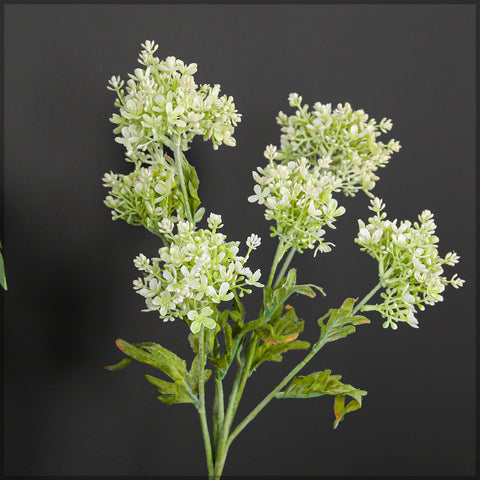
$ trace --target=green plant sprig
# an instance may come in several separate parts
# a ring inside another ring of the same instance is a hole
[[[330,104],[315,103],[311,112],[299,94],[290,93],[289,104],[297,110],[289,117],[281,111],[276,119],[281,128],[280,148],[270,144],[263,153],[268,163],[254,172],[254,193],[247,198],[265,209],[265,220],[273,222],[270,231],[279,240],[266,283],[260,283],[261,271],[249,268],[251,253],[262,245],[260,237],[253,233],[246,239],[246,254],[239,241],[230,241],[222,232],[222,216],[211,213],[205,218],[198,193],[199,179],[194,167],[188,162],[186,154],[196,135],[212,142],[215,151],[220,145],[235,146],[234,129],[241,120],[232,97],[220,96],[220,85],[196,85],[193,75],[198,67],[169,56],[163,61],[154,56],[158,46],[146,40],[139,57],[140,65],[126,83],[118,77],[111,77],[108,88],[116,93],[115,105],[119,112],[111,117],[117,142],[125,147],[125,160],[133,164],[133,171],[126,175],[106,173],[102,181],[109,190],[105,203],[112,211],[112,219],[143,227],[162,240],[156,257],[148,258],[140,252],[133,262],[141,275],[133,283],[134,290],[144,298],[147,312],[155,312],[164,321],[180,321],[185,324],[194,356],[190,365],[171,351],[153,342],[129,343],[119,338],[116,344],[126,357],[106,369],[116,371],[126,367],[134,360],[157,369],[164,379],[145,374],[146,380],[156,388],[159,400],[166,404],[191,403],[198,412],[203,437],[209,480],[221,478],[232,442],[273,399],[334,397],[334,429],[347,414],[361,408],[366,391],[341,382],[341,376],[329,369],[304,375],[298,374],[325,345],[354,333],[359,325],[371,323],[361,312],[376,312],[385,318],[384,327],[395,329],[401,321],[418,328],[415,312],[443,300],[445,286],[461,287],[464,281],[455,275],[449,279],[443,276],[443,267],[457,264],[459,257],[454,251],[440,258],[432,213],[425,209],[416,222],[387,220],[382,200],[372,195],[378,172],[400,148],[398,141],[380,142],[376,137],[392,129],[392,122],[385,118],[378,123],[362,110],[355,110],[347,103],[332,109]],[[329,253],[335,245],[327,240],[329,229],[334,229],[336,218],[345,213],[337,194],[352,196],[361,190],[371,197],[370,209],[375,213],[366,223],[360,219],[356,243],[378,262],[378,283],[360,300],[348,297],[339,308],[331,308],[318,320],[319,336],[313,345],[300,337],[304,324],[291,304],[298,293],[312,298],[325,291],[319,286],[297,283],[297,270],[291,266],[295,253]],[[251,377],[264,362],[281,362],[287,351],[306,350],[306,354],[241,421],[235,424],[235,418]],[[255,316],[247,313],[241,299],[254,288],[261,288],[264,296]],[[214,382],[213,406],[209,407],[204,385],[211,376]],[[223,386],[228,373],[235,377],[229,393]]]

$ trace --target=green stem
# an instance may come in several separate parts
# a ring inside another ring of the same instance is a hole
[[[258,346],[259,340],[258,336],[252,332],[248,346],[247,359],[246,363],[236,397],[234,406],[233,415],[235,415],[239,405],[243,392],[246,383],[250,375],[250,370],[252,366],[253,361]]]
[[[207,464],[210,479],[213,475],[213,467],[212,450],[208,425],[206,417],[205,404],[204,379],[204,368],[206,360],[204,345],[204,327],[202,326],[200,330],[199,337],[199,404],[198,408],[204,441],[206,454]]]
[[[224,400],[223,385],[221,379],[215,375],[215,395],[213,411],[213,445],[212,452],[216,453],[219,439],[219,434],[223,428],[224,416]]]
[[[295,247],[291,247],[291,248],[286,259],[285,260],[274,284],[274,287],[276,287],[281,279],[282,279],[291,262],[296,251]]]
[[[284,240],[280,238],[277,248],[274,259],[272,265],[267,286],[267,287],[271,287],[274,279],[276,269],[279,263],[284,255],[285,252],[284,247]]]
[[[194,225],[195,223],[192,214],[189,201],[188,193],[186,187],[185,180],[183,172],[183,155],[180,146],[180,142],[175,142],[173,151],[175,159],[177,171],[180,181],[184,203],[188,221]]]
[[[383,281],[380,281],[361,301],[361,302],[356,305],[352,311],[351,315],[353,316],[356,312],[360,310],[366,303],[382,286]]]
[[[227,410],[224,417],[223,426],[217,446],[215,457],[215,468],[213,477],[215,480],[220,479],[224,466],[228,449],[227,441],[233,419],[235,402],[241,376],[242,369],[239,367],[229,398]]]

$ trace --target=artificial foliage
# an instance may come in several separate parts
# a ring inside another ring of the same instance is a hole
[[[279,111],[277,119],[281,131],[279,145],[268,145],[263,153],[267,163],[253,171],[254,187],[247,200],[262,208],[277,243],[269,273],[262,275],[250,259],[251,252],[261,248],[261,237],[253,232],[244,243],[229,239],[222,232],[222,216],[204,209],[198,194],[199,178],[185,155],[197,135],[217,150],[221,145],[235,147],[234,129],[242,121],[231,96],[221,95],[219,85],[196,85],[194,76],[198,67],[170,56],[161,61],[155,54],[159,46],[146,40],[138,59],[140,65],[126,82],[114,75],[107,86],[116,93],[115,107],[119,110],[111,117],[117,142],[125,147],[125,160],[133,165],[130,174],[105,173],[102,184],[109,190],[104,203],[111,209],[112,219],[143,227],[159,238],[158,256],[149,258],[140,252],[133,261],[140,275],[133,282],[133,290],[145,300],[145,312],[152,312],[159,320],[180,322],[193,353],[188,362],[157,343],[115,341],[124,358],[107,370],[120,370],[135,360],[158,369],[158,376],[144,375],[164,404],[189,403],[198,411],[204,441],[208,479],[220,479],[233,441],[272,399],[306,399],[323,396],[333,397],[333,427],[337,427],[347,414],[360,409],[367,391],[343,382],[341,374],[327,370],[299,374],[324,345],[354,333],[357,327],[370,323],[373,314],[383,317],[383,327],[396,330],[401,323],[418,329],[417,313],[442,300],[446,285],[458,288],[465,282],[456,275],[446,276],[444,266],[454,266],[460,258],[454,251],[440,257],[432,212],[423,210],[415,221],[388,219],[384,202],[373,194],[379,171],[401,147],[394,138],[385,143],[379,137],[392,129],[393,123],[385,117],[378,123],[361,109],[355,111],[349,103],[334,106],[317,102],[310,108],[296,92],[287,97],[293,111],[290,115]],[[302,284],[290,263],[296,253],[321,257],[335,246],[327,237],[337,218],[346,212],[341,198],[362,192],[369,196],[372,216],[366,220],[358,219],[357,245],[378,263],[378,276],[371,291],[362,299],[352,298],[320,315],[318,337],[312,343],[301,337],[304,324],[293,305],[296,295],[311,297],[326,294],[320,285]],[[289,350],[304,350],[304,357],[244,419],[235,417],[249,378],[265,362],[279,362]],[[257,312],[247,312],[241,300],[256,288],[264,292]],[[214,400],[205,398],[205,382],[214,382]],[[223,390],[227,374],[234,378],[230,393]]]

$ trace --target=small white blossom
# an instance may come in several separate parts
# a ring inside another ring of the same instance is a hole
[[[267,146],[264,152],[264,155],[268,160],[272,160],[276,158],[278,154],[277,151],[277,147],[271,144]]]
[[[260,204],[266,203],[265,202],[265,200],[269,198],[270,190],[267,186],[263,190],[260,185],[255,185],[254,188],[255,195],[252,195],[248,197],[248,201],[252,203],[256,202]]]
[[[302,102],[302,97],[297,94],[299,93],[290,93],[288,97],[288,101],[291,107],[292,106],[296,106]]]
[[[246,245],[253,250],[254,250],[260,246],[261,244],[261,238],[257,235],[252,233],[247,239],[246,241]]]
[[[134,260],[134,265],[135,265],[137,269],[144,271],[148,271],[150,265],[150,261],[149,260],[145,255],[141,254],[139,254]]]
[[[448,252],[445,257],[445,263],[450,266],[453,266],[458,263],[458,262],[460,258],[455,252]]]
[[[458,289],[458,288],[462,287],[465,282],[466,281],[462,279],[457,276],[457,274],[454,274],[451,279],[450,281],[453,287]]]
[[[208,219],[207,220],[208,225],[210,229],[218,229],[223,227],[221,215],[211,213]]]
[[[203,308],[200,312],[195,311],[197,310],[192,310],[188,312],[188,317],[192,322],[190,327],[193,334],[195,334],[199,332],[202,326],[210,329],[214,329],[216,325],[215,320],[210,316],[213,314],[213,310],[208,306]]]
[[[260,279],[261,273],[260,269],[257,269],[254,273],[250,272],[249,273],[246,279],[246,283],[253,286],[259,287],[263,287],[264,285],[257,281]]]
[[[110,90],[112,90],[114,91],[119,89],[123,87],[124,83],[119,76],[112,76],[108,82],[110,86],[111,87],[106,87]]]

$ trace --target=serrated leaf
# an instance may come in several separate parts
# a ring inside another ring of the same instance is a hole
[[[195,395],[190,391],[187,374],[186,362],[172,352],[161,346],[155,343],[145,343],[132,345],[119,338],[116,343],[119,349],[128,356],[138,361],[149,365],[160,370],[172,379],[177,386],[176,390],[178,398],[183,399],[185,394],[190,396],[193,402],[197,401]]]
[[[342,421],[346,413],[350,413],[362,407],[362,396],[367,394],[366,392],[362,393],[352,392],[347,395],[352,396],[352,400],[345,406],[346,395],[337,395],[335,399],[334,407],[335,419],[334,424],[334,428],[337,428],[338,424]]]
[[[284,315],[272,318],[270,322],[256,329],[256,333],[265,341],[272,343],[282,343],[286,341],[294,340],[303,330],[304,322],[297,317],[294,307],[289,307]]]
[[[312,298],[316,296],[315,289],[325,295],[323,289],[313,284],[300,285],[296,285],[296,272],[293,267],[288,273],[284,281],[279,282],[279,286],[272,288],[264,287],[264,299],[262,308],[263,310],[262,316],[272,317],[279,308],[283,311],[283,306],[287,299],[294,293],[299,293],[303,295],[306,295]]]
[[[178,383],[165,381],[152,376],[147,374],[145,377],[152,385],[154,385],[161,394],[158,398],[161,401],[167,404],[190,403],[195,403],[195,399],[189,394],[187,390],[181,387]]]
[[[191,392],[198,396],[199,388],[199,358],[197,355],[193,360],[190,370],[187,376],[187,381]],[[203,377],[204,384],[210,377],[212,372],[208,369],[204,369],[204,374],[203,372],[204,378]]]
[[[197,355],[192,362],[190,370],[183,379],[178,379],[173,382],[166,381],[146,374],[145,377],[151,384],[155,386],[162,395],[157,398],[166,404],[187,403],[198,403],[199,381],[199,358]],[[204,372],[204,383],[208,380],[211,375],[211,370],[205,369]]]
[[[270,320],[270,318],[266,316],[264,316],[257,319],[249,322],[245,324],[243,328],[241,329],[240,334],[243,335],[263,325]]]
[[[352,315],[351,316],[356,299],[351,298],[347,298],[339,309],[331,309],[322,317],[318,321],[318,323],[321,328],[320,342],[326,343],[340,339],[345,337],[356,331],[355,326],[357,325],[370,323],[370,321],[365,317],[361,315]]]
[[[133,359],[152,366],[162,371],[166,374],[173,380],[183,380],[187,372],[186,362],[175,354],[162,346],[154,343],[142,343],[140,349],[123,340],[119,339],[116,343],[120,350]]]
[[[309,342],[297,340],[294,340],[289,342],[276,344],[264,343],[257,348],[252,365],[251,374],[260,366],[260,364],[266,361],[274,361],[279,362],[283,360],[282,354],[287,351],[302,349],[307,349],[311,346]]]
[[[315,372],[306,376],[298,376],[293,379],[285,391],[277,393],[276,398],[311,398],[326,395],[335,395],[334,410],[335,416],[334,429],[338,426],[339,422],[342,421],[346,413],[352,412],[362,407],[362,396],[366,396],[367,392],[346,384],[340,383],[341,375],[331,375],[331,370],[326,370],[321,372]],[[351,401],[345,406],[345,400],[347,395],[351,397]]]

